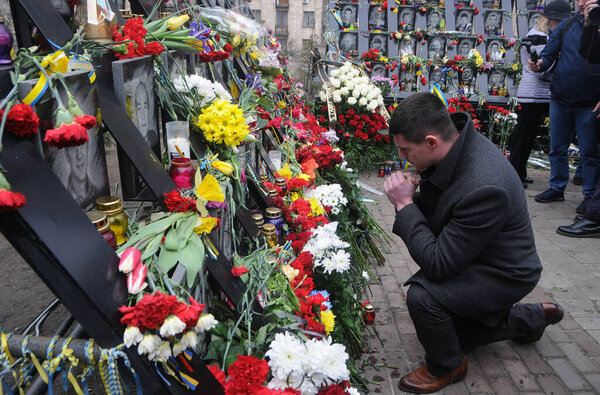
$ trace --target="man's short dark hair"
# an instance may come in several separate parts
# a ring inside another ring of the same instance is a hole
[[[439,136],[445,141],[450,141],[458,132],[451,119],[448,111],[443,102],[435,94],[424,92],[413,94],[402,101],[393,112],[389,126],[389,134],[394,135],[401,134],[403,138],[412,143],[422,143],[428,134],[434,134]]]

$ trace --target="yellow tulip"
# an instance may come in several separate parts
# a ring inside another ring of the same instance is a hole
[[[217,223],[217,219],[212,217],[202,217],[198,216],[197,219],[196,224],[193,230],[196,234],[206,233],[210,233],[215,227]]]
[[[190,19],[189,15],[186,14],[178,16],[172,17],[168,19],[168,29],[173,31],[178,29],[186,22]]]
[[[211,163],[214,168],[218,170],[222,173],[227,176],[231,175],[233,171],[233,166],[230,164],[226,162],[218,160],[216,160]]]
[[[306,181],[310,181],[311,179],[311,177],[307,174],[302,173],[300,174],[296,177]]]
[[[282,177],[284,177],[288,179],[292,178],[292,173],[290,167],[288,163],[285,163],[283,167],[277,171],[277,174]]]

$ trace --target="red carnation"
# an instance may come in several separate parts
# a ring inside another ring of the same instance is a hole
[[[37,115],[29,105],[22,103],[20,103],[13,106],[8,113],[5,125],[6,130],[20,137],[29,137],[34,134],[38,133],[39,119]],[[0,121],[4,115],[4,110],[0,110]]]
[[[170,212],[184,212],[196,210],[196,201],[186,197],[182,197],[177,190],[172,190],[171,192],[165,193],[165,197],[164,202]]]
[[[143,24],[143,20],[140,16],[136,18],[132,18],[127,21],[123,27],[123,33],[126,38],[136,41],[143,40],[147,32]]]
[[[59,128],[47,130],[44,140],[48,145],[59,148],[69,147],[82,145],[88,141],[88,136],[87,131],[83,126],[78,123],[73,123],[67,124],[63,123]]]
[[[165,50],[164,49],[163,45],[158,42],[153,41],[155,42],[151,42],[146,45],[145,50],[146,54],[151,55],[157,55],[163,52]]]
[[[121,319],[121,323],[128,326],[134,326],[140,329],[142,332],[147,329],[156,329],[161,326],[169,315],[176,311],[179,306],[176,296],[172,295],[166,295],[158,291],[153,294],[145,294],[141,300],[134,306],[129,307],[125,306],[120,307],[119,310],[123,315]]]
[[[248,272],[249,271],[246,267],[242,266],[238,267],[236,267],[231,269],[232,274],[237,277],[238,277]]]
[[[95,126],[97,122],[96,118],[90,115],[83,115],[75,118],[74,121],[78,123],[86,129],[90,129]]]
[[[223,48],[225,52],[231,53],[233,50],[233,48],[231,44],[227,43],[228,44],[225,44]]]
[[[206,365],[207,367],[219,382],[224,388],[226,385],[226,376],[224,372],[217,367],[217,365]]]
[[[239,355],[237,359],[229,368],[228,373],[231,379],[226,385],[226,393],[245,394],[249,393],[249,386],[260,385],[265,382],[269,373],[269,368],[268,364],[265,360],[257,358],[251,355],[247,356]]]
[[[205,305],[197,303],[191,296],[189,299],[190,305],[183,303],[177,303],[176,308],[172,313],[177,316],[180,320],[186,324],[186,330],[196,326],[197,323],[200,316],[205,309]]]
[[[15,192],[10,191],[5,189],[0,189],[0,213],[3,213],[7,211],[17,210],[18,209],[26,204],[26,200],[23,194]]]

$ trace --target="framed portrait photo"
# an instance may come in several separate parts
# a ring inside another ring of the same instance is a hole
[[[339,47],[342,54],[347,54],[353,51],[358,51],[358,34],[351,32],[341,32],[339,39]]]
[[[456,54],[463,57],[465,59],[469,57],[471,50],[475,48],[477,42],[477,38],[467,37],[462,37],[458,39],[458,43],[456,47]]]
[[[376,77],[388,77],[388,71],[386,68],[386,63],[382,63],[378,62],[380,63],[373,63],[371,69],[370,76],[371,78]]]
[[[426,16],[426,27],[429,29],[439,29],[442,27],[444,19],[445,11],[443,8],[433,8],[428,10]]]
[[[387,9],[382,9],[381,5],[371,5],[369,8],[368,22],[370,28],[383,30],[387,29]]]
[[[340,16],[342,21],[343,26],[347,27],[352,25],[356,25],[358,21],[358,4],[341,4]]]
[[[417,43],[416,37],[412,36],[408,37],[410,38],[402,38],[399,43],[399,55],[402,56],[412,55],[416,55],[416,51]]]
[[[486,35],[501,35],[502,33],[503,11],[499,10],[491,10],[489,11],[485,11],[484,20],[484,29]]]
[[[415,7],[407,6],[400,6],[398,9],[398,30],[413,30],[415,26],[416,14],[417,9]]]
[[[369,48],[372,49],[378,49],[382,55],[386,55],[387,53],[388,46],[387,45],[387,40],[388,36],[385,34],[370,34],[369,39]]]
[[[398,83],[400,91],[405,91],[409,92],[413,91],[416,86],[416,78],[415,71],[406,69],[405,70],[399,69],[398,79]]]
[[[428,48],[427,46],[428,54],[428,58],[434,60],[438,60],[444,58],[446,50],[446,41],[445,37],[441,35],[431,36],[428,39]]]
[[[467,66],[459,70],[458,79],[459,93],[463,95],[470,95],[477,94],[477,68],[475,67]]]
[[[501,62],[504,58],[504,41],[500,39],[486,39],[486,52],[488,55],[488,61],[497,62]]]
[[[471,33],[473,29],[473,25],[474,11],[473,9],[459,9],[455,14],[455,30],[462,32],[466,32]]]
[[[447,85],[446,77],[443,71],[443,68],[438,66],[430,66],[429,73],[429,86],[431,87],[435,85],[439,87],[442,90],[446,90]]]
[[[488,77],[488,90],[491,92],[496,92],[502,89],[506,86],[506,71],[499,69],[494,69],[489,72]]]

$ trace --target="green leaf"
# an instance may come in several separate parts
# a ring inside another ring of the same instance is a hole
[[[132,246],[136,244],[141,240],[147,237],[162,233],[166,230],[173,224],[180,219],[189,217],[195,213],[187,212],[189,213],[176,213],[168,217],[158,221],[150,224],[142,228],[134,235],[124,244],[119,248],[118,252],[122,252],[128,247]]]
[[[141,256],[141,260],[143,261],[152,256],[156,253],[159,247],[163,237],[163,233],[159,233],[154,237],[146,247]]]
[[[186,245],[188,240],[193,233],[193,229],[196,223],[197,218],[197,214],[193,215],[193,216],[180,221],[176,224],[177,236],[179,243],[180,248]]]
[[[178,239],[176,229],[172,228],[167,232],[165,242],[163,246],[165,248],[170,251],[178,251],[179,247]]]
[[[166,248],[164,244],[161,246],[161,250],[158,259],[158,264],[161,270],[166,273],[174,267],[178,261],[179,255],[177,251],[172,251]]]
[[[198,236],[194,236],[189,238],[187,243],[184,248],[179,251],[179,261],[186,269],[187,286],[190,288],[193,286],[195,279],[200,270],[202,270],[205,257],[205,248]]]
[[[265,343],[267,334],[267,326],[262,326],[259,330],[257,335],[256,336],[254,341],[257,347],[259,347],[263,344]]]

